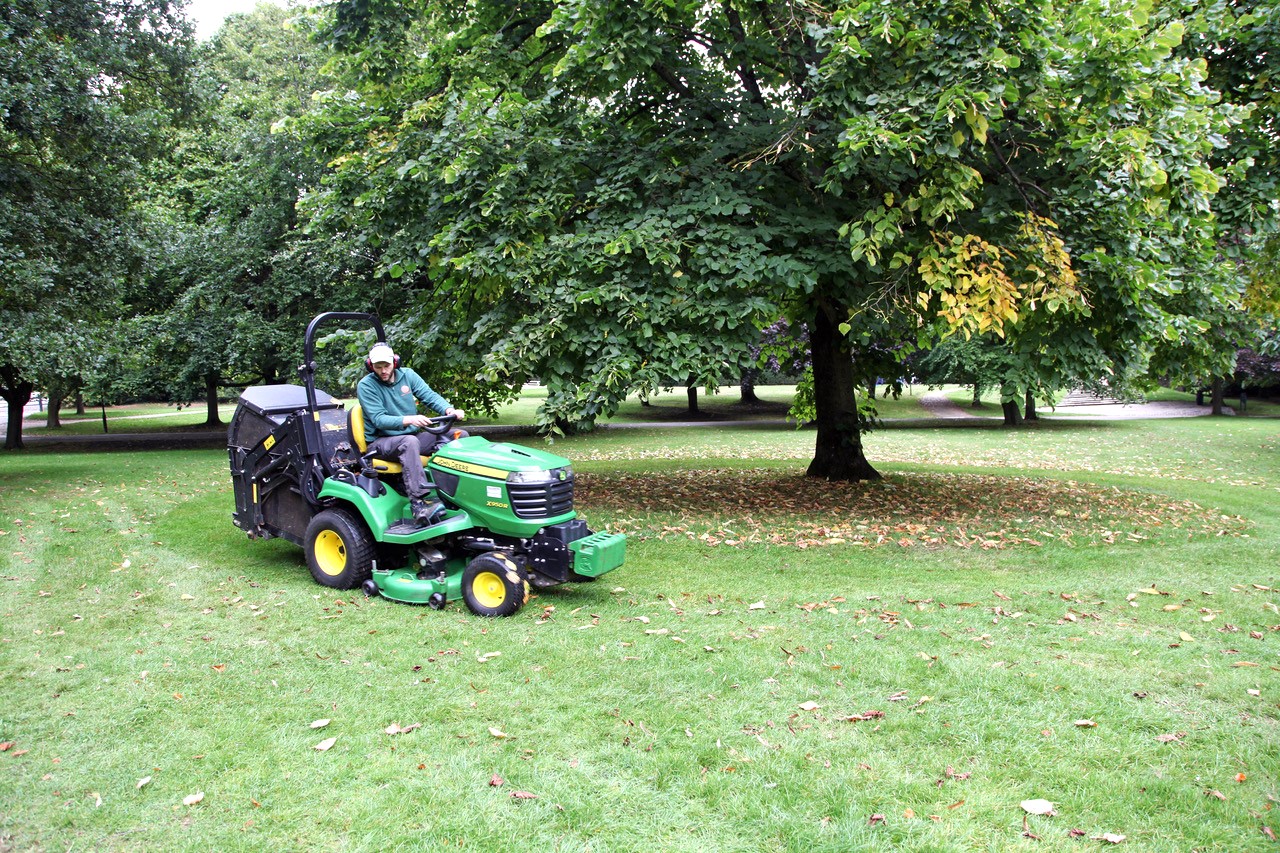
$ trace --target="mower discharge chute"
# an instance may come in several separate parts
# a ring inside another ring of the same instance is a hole
[[[573,508],[574,474],[569,460],[541,450],[469,436],[443,445],[424,463],[432,489],[426,500],[439,502],[440,508],[425,526],[413,521],[398,466],[365,453],[360,416],[314,386],[314,344],[317,327],[329,321],[360,321],[372,324],[380,341],[386,339],[375,315],[330,312],[315,317],[306,330],[302,385],[259,386],[244,390],[228,431],[228,450],[236,502],[233,522],[252,538],[281,537],[304,547],[312,576],[322,585],[342,589],[363,588],[367,594],[440,608],[460,598],[479,616],[513,615],[528,599],[530,586],[547,587],[570,581],[589,581],[623,564],[625,536],[590,530]],[[432,431],[446,431],[453,418],[434,418]]]

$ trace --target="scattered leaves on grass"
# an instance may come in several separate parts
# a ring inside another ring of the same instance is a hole
[[[497,739],[505,739],[510,736],[497,727],[489,727],[488,730],[491,736]]]
[[[332,737],[324,740],[312,747],[315,750],[321,752],[325,752],[332,748],[336,742],[337,737]]]
[[[1102,841],[1111,844],[1118,844],[1123,842],[1127,839],[1125,835],[1116,833],[1103,833],[1102,835],[1096,836],[1092,836],[1092,839]]]
[[[203,791],[186,796],[182,801],[184,806],[193,806],[203,801],[205,795]]]
[[[326,727],[331,723],[331,719],[326,718],[324,719],[318,719],[309,724],[310,729],[320,729]]]
[[[384,729],[385,734],[392,736],[411,732],[422,727],[422,723],[414,723],[403,727],[398,723],[393,723]]]
[[[138,780],[136,784],[136,789],[140,789],[144,787],[149,784],[152,780],[152,776],[148,776]]]
[[[1155,741],[1162,743],[1180,743],[1187,733],[1181,731],[1179,732],[1162,734],[1155,737]]]
[[[495,772],[492,775],[488,783],[489,786],[494,787],[500,787],[505,784],[505,780]]]
[[[1074,721],[1073,725],[1078,728],[1097,728],[1097,723],[1090,719],[1079,719]]]
[[[869,825],[874,826],[878,824],[886,821],[885,815],[879,813],[875,813],[870,816],[869,821]]]
[[[818,710],[821,706],[816,702],[812,700],[799,704],[798,708],[801,710],[810,712]]]
[[[510,795],[512,799],[525,800],[537,799],[539,795],[524,791],[513,791]]]
[[[896,473],[874,483],[841,483],[763,469],[703,469],[699,470],[580,475],[574,497],[584,506],[644,516],[618,519],[610,528],[642,537],[685,538],[713,546],[763,542],[804,548],[845,543],[861,547],[914,546],[1002,549],[1013,546],[1038,546],[1049,540],[1102,544],[1151,539],[1153,533],[1186,536],[1242,535],[1252,528],[1246,520],[1225,516],[1186,500],[1070,481],[970,474]],[[1152,586],[1144,593],[1168,595]]]

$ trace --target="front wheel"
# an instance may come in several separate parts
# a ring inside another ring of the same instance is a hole
[[[376,552],[376,543],[365,524],[349,512],[339,509],[329,509],[318,513],[310,522],[305,533],[304,544],[308,566],[315,580],[322,585],[339,589],[354,589],[371,579]]]
[[[485,553],[471,560],[464,570],[462,577],[462,590],[464,601],[472,612],[483,617],[502,617],[514,615],[529,600],[530,588],[525,572],[507,556],[497,553]]]

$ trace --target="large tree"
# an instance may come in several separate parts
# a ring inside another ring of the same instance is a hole
[[[130,212],[140,164],[155,154],[162,127],[186,108],[189,26],[169,0],[13,0],[0,5],[0,392],[10,409],[5,449],[21,448],[22,410],[38,380],[66,374],[79,321],[96,322],[101,329],[120,313],[121,289],[138,274],[137,222]]]
[[[855,394],[882,366],[857,356],[863,330],[900,349],[942,333],[1018,335],[1055,350],[1055,373],[1103,369],[1121,380],[1144,370],[1152,342],[1182,318],[1174,293],[1208,288],[1215,279],[1209,199],[1220,183],[1206,159],[1230,118],[1204,86],[1204,61],[1171,54],[1185,30],[1180,21],[1151,21],[1149,2],[1014,0],[867,0],[861,3],[808,0],[545,0],[401,3],[340,0],[334,6],[329,38],[345,55],[346,86],[331,93],[311,128],[334,166],[325,190],[311,198],[316,225],[355,235],[379,252],[379,272],[419,297],[403,325],[426,341],[461,341],[455,359],[491,382],[512,383],[537,375],[550,385],[545,424],[585,423],[611,411],[626,394],[680,374],[711,382],[736,376],[760,326],[782,312],[810,328],[818,438],[810,474],[841,480],[878,476],[863,454]]]
[[[297,212],[298,199],[317,181],[321,166],[286,124],[307,109],[316,90],[326,87],[326,50],[310,38],[310,18],[264,3],[251,13],[231,16],[203,50],[197,70],[204,107],[197,121],[174,136],[171,154],[153,167],[155,191],[148,206],[157,249],[146,289],[136,294],[136,310],[153,316],[155,362],[165,365],[166,393],[179,400],[205,399],[208,424],[219,423],[218,398],[221,386],[288,382],[301,359],[302,329],[318,311],[353,309],[346,284],[364,265],[362,254],[339,242],[312,239],[303,232]]]

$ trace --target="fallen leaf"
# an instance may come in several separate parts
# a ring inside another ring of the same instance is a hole
[[[383,731],[389,735],[395,735],[408,733],[422,726],[421,722],[402,727],[397,723],[393,723]]]
[[[1119,844],[1126,840],[1126,835],[1115,833],[1105,833],[1099,836],[1092,836],[1093,840],[1100,840],[1112,844]]]
[[[1079,719],[1074,722],[1074,726],[1082,728],[1092,728],[1097,727],[1097,723],[1095,721],[1088,719]]]
[[[1245,773],[1241,772],[1235,776],[1235,780],[1237,783],[1241,783],[1245,782],[1247,777]]]
[[[506,781],[495,772],[491,777],[488,783],[490,787],[501,787]]]
[[[495,727],[489,727],[488,730],[491,735],[495,738],[501,739],[509,737],[506,733]]]
[[[312,729],[320,729],[326,727],[331,723],[331,719],[326,718],[324,719],[319,719],[312,722],[309,727]]]
[[[332,737],[318,743],[312,748],[317,751],[324,752],[328,751],[336,742],[336,737]]]
[[[537,799],[539,795],[524,791],[513,791],[510,796],[515,799]]]
[[[1215,789],[1205,791],[1205,796],[1210,796],[1226,802],[1227,798],[1222,792]]]
[[[0,752],[5,752],[10,750],[15,745],[14,742],[0,742]]]
[[[885,815],[878,813],[871,815],[869,819],[869,825],[873,826],[886,820]]]
[[[211,666],[213,670],[220,673],[226,670],[226,664],[215,664]]]
[[[141,779],[137,781],[136,786],[137,789],[140,789],[147,785],[152,781],[152,777],[148,776]]]
[[[821,707],[819,704],[812,700],[810,700],[798,705],[799,709],[805,711],[814,711]]]
[[[182,800],[184,806],[192,806],[201,802],[204,798],[205,795],[202,791],[194,794],[189,795]]]
[[[758,601],[760,602],[753,603],[749,605],[748,610],[762,610],[766,608],[766,605],[764,601]]]
[[[1179,637],[1182,642],[1195,642],[1194,637],[1184,631],[1179,631]]]
[[[1273,842],[1277,841],[1277,837],[1273,831],[1269,826],[1264,825],[1261,829],[1261,831],[1267,838]]]
[[[1158,735],[1154,738],[1161,743],[1180,742],[1186,734],[1185,732],[1179,732],[1175,733],[1171,733]]]
[[[1022,809],[1030,814],[1052,816],[1057,814],[1051,802],[1044,799],[1032,799],[1025,800],[1020,803]]]

